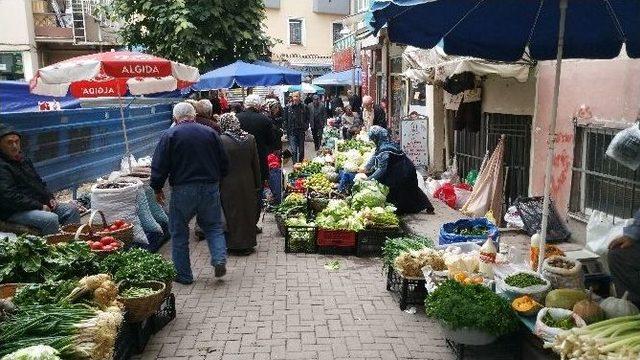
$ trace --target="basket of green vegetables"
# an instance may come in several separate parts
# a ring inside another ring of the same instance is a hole
[[[121,282],[119,285],[119,291],[118,300],[124,305],[126,312],[126,319],[131,323],[141,322],[158,311],[164,299],[165,287],[165,283],[157,281],[146,281],[137,283]]]

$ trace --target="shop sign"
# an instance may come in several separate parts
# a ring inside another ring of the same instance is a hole
[[[333,71],[338,72],[348,70],[353,67],[353,48],[342,50],[334,53],[332,57],[333,63]]]

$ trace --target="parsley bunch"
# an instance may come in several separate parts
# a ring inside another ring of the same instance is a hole
[[[448,280],[426,297],[425,306],[427,315],[440,321],[453,330],[464,328],[476,329],[497,336],[505,335],[517,329],[518,321],[508,302],[483,285],[464,285],[452,280]]]
[[[161,255],[137,248],[122,252],[118,252],[111,254],[102,260],[100,264],[100,271],[111,274],[115,282],[126,280],[133,283],[142,282],[152,280],[165,282],[174,280],[176,273],[173,263],[165,259]]]

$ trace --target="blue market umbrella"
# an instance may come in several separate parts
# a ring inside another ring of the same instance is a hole
[[[607,59],[618,56],[624,43],[628,57],[640,58],[640,1],[636,0],[374,0],[371,6],[370,24],[376,32],[386,25],[389,39],[394,42],[425,48],[432,48],[442,40],[446,54],[468,56],[504,61],[516,61],[526,53],[534,60],[557,60],[554,92],[549,130],[549,148],[546,164],[543,211],[538,271],[543,264],[548,222],[552,161],[554,155],[559,85],[563,58]]]
[[[208,72],[202,75],[197,83],[192,86],[192,89],[199,91],[231,88],[234,86],[246,87],[263,86],[286,85],[295,85],[301,83],[301,74],[277,68],[246,63],[240,60],[231,64]]]
[[[282,72],[286,74],[290,74],[296,76],[300,76],[301,79],[303,75],[304,74],[300,71],[296,70],[270,62],[259,60],[256,61],[252,64],[256,65],[268,67],[281,70]]]

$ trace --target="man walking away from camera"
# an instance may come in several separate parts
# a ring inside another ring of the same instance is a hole
[[[176,125],[165,132],[158,143],[153,156],[150,185],[154,190],[159,203],[164,205],[165,197],[162,189],[168,177],[172,189],[169,214],[172,243],[172,257],[177,273],[176,281],[182,284],[193,284],[193,276],[191,268],[188,239],[189,235],[189,224],[195,215],[200,227],[204,233],[208,244],[211,257],[211,263],[215,270],[215,277],[223,277],[226,273],[226,245],[223,228],[219,186],[220,180],[226,175],[228,168],[228,160],[217,133],[211,128],[196,122],[196,112],[192,105],[183,102],[174,106],[173,113]]]

